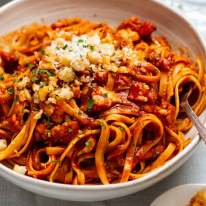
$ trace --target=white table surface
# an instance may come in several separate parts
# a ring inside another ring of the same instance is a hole
[[[193,156],[178,170],[170,176],[157,184],[150,188],[135,194],[117,199],[105,201],[102,205],[110,206],[147,206],[159,195],[166,190],[179,185],[189,183],[206,183],[206,146],[201,143],[198,147]],[[89,206],[91,205],[96,206],[102,203],[85,203],[71,202],[52,199],[33,194],[24,190],[23,190],[1,178],[0,179],[0,206],[65,206]],[[181,13],[188,18],[188,20],[195,24],[196,28],[200,31],[201,34],[206,36],[206,1],[199,7],[193,4],[189,3],[184,3],[192,0],[160,0],[159,0],[177,10]],[[9,1],[10,0],[0,0],[0,6]],[[202,0],[193,0],[196,2],[200,1]]]

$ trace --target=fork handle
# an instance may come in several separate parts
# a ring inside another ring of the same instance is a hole
[[[183,107],[183,108],[187,114],[189,118],[190,118],[194,125],[195,125],[200,137],[202,138],[206,145],[206,129],[203,124],[202,124],[197,116],[193,111],[188,102],[189,101],[186,101]]]

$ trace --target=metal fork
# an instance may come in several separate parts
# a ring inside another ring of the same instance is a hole
[[[195,126],[199,134],[199,135],[204,142],[206,143],[206,129],[202,123],[201,122],[197,115],[195,114],[190,105],[188,101],[188,97],[189,97],[192,91],[190,88],[189,91],[182,97],[180,101],[182,102],[180,104],[182,108],[186,113],[187,115]]]

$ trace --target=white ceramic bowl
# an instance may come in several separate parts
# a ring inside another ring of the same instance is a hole
[[[190,202],[191,200],[199,191],[204,190],[206,189],[206,185],[204,184],[184,184],[186,185],[181,185],[173,188],[165,192],[152,202],[151,206],[166,206],[164,205],[171,206],[187,206]]]
[[[37,21],[51,22],[63,17],[71,17],[78,16],[95,21],[105,21],[111,24],[116,24],[125,18],[136,15],[154,22],[158,27],[158,31],[166,36],[176,46],[187,47],[192,57],[198,57],[202,59],[205,66],[206,55],[203,44],[200,38],[190,24],[177,14],[164,6],[154,1],[148,0],[76,0],[78,1],[70,0],[16,0],[0,9],[0,32],[5,33],[26,24]],[[51,183],[18,174],[1,164],[0,165],[0,175],[17,185],[32,192],[50,197],[67,200],[80,201],[96,201],[109,199],[124,196],[144,189],[154,184],[170,174],[184,163],[192,153],[199,142],[199,138],[194,128],[189,131],[188,136],[193,138],[192,142],[178,155],[160,168],[152,172],[143,178],[128,182],[119,184],[90,186],[85,185],[81,186],[66,185],[55,183]],[[204,122],[206,119],[206,110],[202,116]]]

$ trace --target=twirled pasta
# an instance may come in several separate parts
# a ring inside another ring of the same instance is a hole
[[[79,18],[59,20],[51,25],[35,24],[21,28],[0,38],[0,149],[0,160],[12,168],[17,165],[29,176],[53,182],[59,182],[67,184],[108,184],[128,181],[142,177],[159,167],[183,150],[190,142],[190,138],[186,138],[183,133],[193,126],[180,107],[181,96],[190,88],[192,92],[189,98],[190,104],[198,115],[202,112],[206,105],[206,77],[202,63],[200,58],[194,62],[184,54],[180,54],[171,48],[165,37],[151,35],[157,28],[150,22],[144,22],[135,17],[124,21],[116,28],[111,28],[106,24],[90,22]]]

